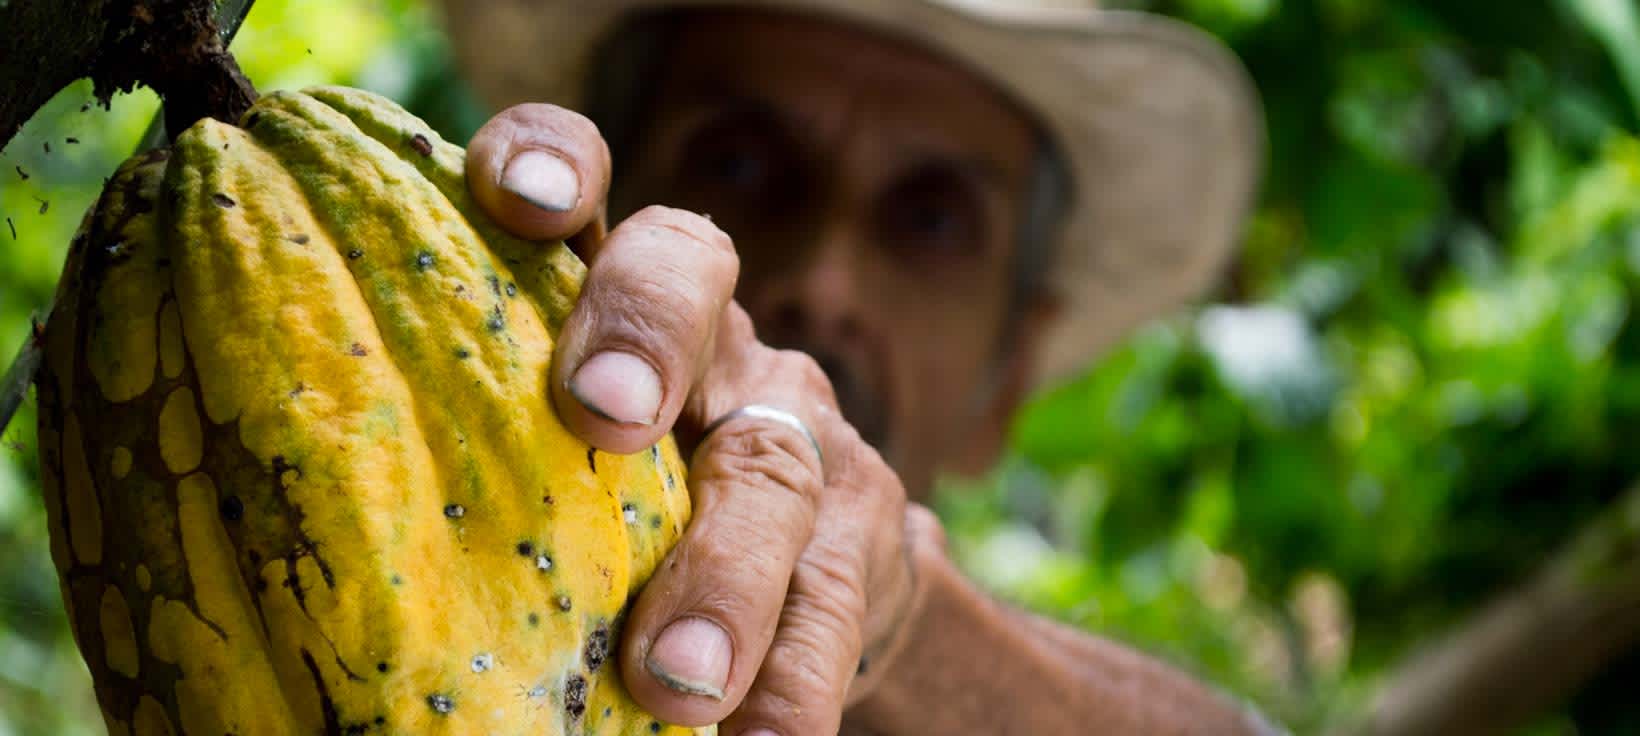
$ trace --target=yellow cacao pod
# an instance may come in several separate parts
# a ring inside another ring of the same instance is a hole
[[[688,734],[643,714],[624,691],[611,652],[626,604],[680,534],[690,513],[682,463],[671,440],[631,457],[597,452],[571,435],[550,410],[547,380],[554,337],[575,300],[585,268],[563,245],[515,240],[488,223],[467,193],[462,152],[387,99],[342,87],[265,95],[236,126],[202,120],[164,150],[137,157],[120,167],[71,248],[56,310],[46,329],[46,365],[38,381],[41,453],[54,557],[77,639],[112,734]]]

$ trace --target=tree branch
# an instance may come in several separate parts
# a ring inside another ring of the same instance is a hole
[[[129,91],[140,83],[154,88],[166,103],[167,127],[174,133],[206,115],[233,123],[255,98],[255,92],[226,50],[215,24],[213,0],[11,0],[0,5],[0,83],[0,149],[7,144],[26,121],[59,90],[82,76],[94,79],[97,96],[105,102],[117,91]]]
[[[88,75],[110,25],[109,16],[115,12],[115,6],[130,5],[129,0],[15,0],[0,7],[0,64],[0,150],[5,146],[33,113],[63,87],[77,79]]]
[[[1487,606],[1469,622],[1413,657],[1382,688],[1358,733],[1379,736],[1450,733],[1479,734],[1502,733],[1555,706],[1609,662],[1640,642],[1640,486],[1635,486],[1587,528],[1526,585]]]

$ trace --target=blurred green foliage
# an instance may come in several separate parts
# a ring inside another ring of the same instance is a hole
[[[1640,324],[1632,315],[1640,269],[1640,28],[1631,0],[1496,3],[1482,0],[1131,0],[1116,4],[1178,15],[1226,38],[1248,63],[1265,97],[1271,147],[1265,198],[1247,230],[1245,254],[1210,305],[1144,329],[1084,377],[1035,401],[1017,422],[1012,458],[987,479],[949,482],[938,503],[959,561],[989,588],[1023,605],[1160,653],[1266,708],[1303,734],[1351,715],[1394,661],[1523,577],[1636,479],[1640,453]],[[485,116],[458,81],[430,10],[414,0],[259,0],[234,49],[261,88],[339,81],[378,90],[404,102],[454,140],[464,140]],[[0,156],[0,212],[17,231],[0,230],[0,356],[10,357],[48,302],[66,245],[104,178],[135,145],[156,103],[141,93],[86,110],[87,88],[66,89]],[[83,669],[72,649],[49,564],[33,454],[33,417],[25,407],[0,452],[0,735],[100,733]],[[1526,732],[1609,734],[1640,732],[1632,694],[1640,657],[1631,656]]]

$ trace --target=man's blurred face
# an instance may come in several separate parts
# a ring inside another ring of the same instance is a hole
[[[897,469],[913,498],[923,496],[940,466],[988,459],[1007,413],[995,411],[994,384],[1023,364],[1000,355],[1015,276],[1013,262],[1037,142],[1031,122],[977,77],[921,50],[844,26],[798,17],[728,11],[692,15],[677,28],[659,64],[643,126],[617,166],[615,206],[626,212],[656,202],[709,214],[736,242],[743,264],[737,297],[753,317],[762,341],[813,353],[832,377],[845,414]]]

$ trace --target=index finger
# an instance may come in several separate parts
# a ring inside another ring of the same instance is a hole
[[[533,103],[510,107],[489,120],[472,138],[467,149],[467,183],[474,197],[491,218],[514,235],[533,240],[566,239],[599,220],[610,179],[610,153],[595,124],[578,113],[553,105]]]

